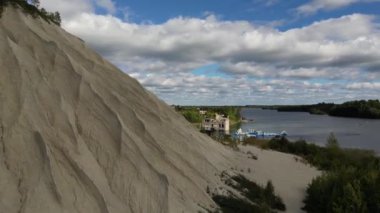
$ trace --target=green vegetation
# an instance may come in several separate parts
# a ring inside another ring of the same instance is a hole
[[[263,149],[269,149],[268,144],[269,140],[268,139],[264,139],[260,138],[248,137],[250,138],[245,138],[242,142],[243,145],[253,145],[259,147]]]
[[[319,159],[314,161],[314,165],[323,165],[327,171],[324,175],[313,180],[307,190],[307,196],[304,202],[305,204],[304,210],[308,212],[380,212],[380,159],[372,153],[368,151],[354,150],[345,150],[340,148],[338,142],[334,137],[330,137],[324,152],[329,161]]]
[[[328,113],[335,105],[336,104],[328,103],[318,103],[320,104],[310,105],[302,105],[284,106],[278,106],[273,108],[278,110],[278,111],[297,112],[308,112],[312,114],[328,114]]]
[[[332,133],[328,139],[325,147],[321,147],[314,144],[310,144],[302,140],[294,142],[290,142],[285,138],[277,138],[259,143],[253,140],[249,141],[249,144],[258,144],[263,148],[268,148],[282,152],[294,154],[303,157],[306,161],[320,169],[325,171],[323,175],[314,179],[307,189],[307,195],[304,201],[304,210],[311,213],[324,212],[380,212],[380,159],[372,151],[353,149],[346,149],[340,148],[338,141]]]
[[[367,118],[371,118],[380,119],[380,101],[378,100],[371,100],[367,101],[361,100],[363,101],[355,101],[343,103],[344,104],[334,106],[329,112],[329,115],[335,116],[352,117]]]
[[[219,107],[213,106],[207,106],[200,109],[205,110],[210,114],[216,114],[214,113],[222,114],[228,116],[231,122],[236,122],[240,121],[240,111],[241,107],[233,106],[223,106]]]
[[[34,17],[40,17],[42,18],[49,23],[53,23],[59,26],[60,26],[61,22],[61,17],[59,13],[57,12],[48,12],[43,8],[39,8],[40,2],[39,4],[39,0],[33,0],[29,1],[25,0],[1,0],[0,3],[0,16],[5,8],[9,5],[11,5],[15,7],[19,7],[23,9],[25,13],[26,12]]]
[[[328,172],[312,181],[307,190],[307,196],[304,202],[305,204],[304,210],[308,212],[376,212],[380,212],[380,177],[378,168],[374,168],[370,169],[366,168],[363,169],[352,166],[329,172]]]
[[[295,111],[304,112],[308,112],[312,114],[327,114],[333,116],[346,117],[365,118],[376,119],[380,119],[380,100],[361,100],[359,101],[354,101],[346,102],[342,104],[321,103],[314,105],[305,105],[283,106],[279,106],[265,107],[268,109],[277,109],[278,111],[282,111],[297,112]]]
[[[284,137],[279,138],[275,138],[267,142],[266,147],[278,151],[297,155],[302,157],[306,160],[311,164],[322,170],[332,171],[339,169],[343,167],[359,167],[364,168],[370,165],[371,162],[379,162],[379,159],[375,155],[373,151],[354,149],[344,149],[340,148],[338,142],[333,134],[331,134],[325,147],[321,147],[314,144],[310,144],[303,140],[301,140],[294,142],[290,142]]]
[[[233,106],[204,106],[200,107],[194,106],[174,106],[176,111],[180,112],[189,122],[194,123],[201,123],[203,118],[207,117],[211,118],[215,116],[215,113],[222,114],[229,117],[231,124],[232,125],[240,121],[240,111],[241,107]],[[199,110],[206,111],[206,115],[200,115],[199,111],[201,111]]]
[[[285,211],[286,207],[281,198],[275,195],[274,188],[273,184],[269,180],[265,187],[259,185],[247,179],[243,175],[238,175],[228,178],[225,183],[236,190],[240,193],[242,197],[238,197],[233,195],[231,192],[229,196],[219,195],[213,195],[213,200],[220,206],[222,213],[241,213],[264,212],[275,212],[275,210]]]
[[[181,111],[182,115],[191,123],[201,123],[202,121],[202,117],[199,112],[199,111],[188,109],[187,110]]]

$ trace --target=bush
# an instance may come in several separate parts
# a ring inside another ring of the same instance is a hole
[[[260,139],[252,137],[247,137],[249,138],[244,138],[243,142],[242,140],[243,145],[253,145],[263,149],[267,149],[269,148],[268,145],[268,141],[270,140],[264,139]]]
[[[246,213],[259,212],[263,212],[259,207],[240,198],[235,197],[231,195],[229,196],[216,195],[212,197],[213,201],[219,205],[220,209],[223,213]]]
[[[190,110],[185,110],[187,111],[183,111],[182,114],[185,118],[187,120],[191,123],[200,123],[202,122],[202,118],[198,111]]]
[[[274,187],[271,181],[268,181],[265,187],[263,187],[247,179],[243,175],[238,175],[230,178],[225,181],[225,183],[239,192],[244,196],[244,199],[239,198],[234,196],[230,194],[229,196],[217,195],[213,196],[213,200],[221,207],[222,212],[226,213],[227,212],[241,213],[242,212],[273,212],[276,210],[285,211],[286,207],[281,198],[275,195]]]
[[[305,205],[304,209],[308,212],[380,212],[380,178],[378,170],[364,170],[352,167],[351,167],[327,173],[313,180],[307,190],[307,195],[304,201]]]

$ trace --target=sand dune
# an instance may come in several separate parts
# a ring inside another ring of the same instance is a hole
[[[7,7],[0,20],[0,194],[0,211],[9,213],[18,212],[100,212],[104,213],[125,212],[196,212],[204,207],[216,206],[206,192],[206,187],[216,188],[223,185],[219,177],[220,172],[233,167],[250,164],[255,172],[250,175],[258,180],[272,179],[280,194],[289,198],[284,200],[294,209],[299,207],[301,194],[312,177],[319,174],[313,169],[295,163],[298,173],[291,172],[283,166],[294,166],[290,161],[286,164],[282,164],[284,159],[281,154],[261,153],[257,162],[247,161],[247,156],[226,148],[200,133],[180,115],[145,89],[134,79],[129,77],[89,48],[83,41],[58,27],[24,14],[21,10]],[[297,196],[291,196],[293,188]],[[267,162],[271,169],[264,168]]]
[[[239,171],[244,170],[243,174],[258,183],[265,185],[268,180],[271,180],[275,188],[277,194],[283,199],[286,204],[288,212],[301,212],[302,203],[305,193],[306,186],[311,182],[312,178],[321,174],[321,172],[310,166],[302,162],[299,157],[293,155],[260,149],[252,146],[239,146],[240,151],[249,157],[251,153],[259,159],[255,160],[249,159],[249,160],[238,157],[237,170]],[[247,172],[248,168],[249,168],[251,172]]]

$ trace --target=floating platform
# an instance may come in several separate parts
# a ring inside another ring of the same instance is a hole
[[[232,135],[238,138],[266,138],[279,137],[283,137],[288,135],[289,134],[285,131],[280,132],[282,133],[276,133],[266,132],[258,130],[256,130],[252,129],[246,132],[242,131],[242,129],[240,128]]]

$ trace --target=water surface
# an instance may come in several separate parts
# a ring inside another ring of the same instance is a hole
[[[248,119],[254,119],[254,122],[242,123],[241,128],[245,131],[252,128],[269,132],[280,132],[284,130],[288,132],[290,139],[303,139],[320,145],[324,145],[329,134],[333,132],[336,136],[339,142],[342,147],[371,149],[380,154],[380,142],[379,138],[380,132],[380,120],[335,117],[324,115],[313,115],[303,112],[278,112],[275,110],[264,110],[260,109],[244,108],[241,112],[242,116]]]

